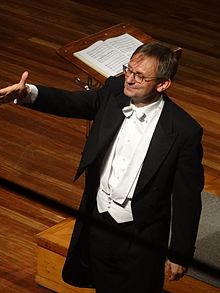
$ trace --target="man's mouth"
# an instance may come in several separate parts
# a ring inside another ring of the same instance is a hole
[[[136,89],[136,88],[135,84],[131,83],[132,84],[127,83],[126,82],[125,87],[131,89]]]

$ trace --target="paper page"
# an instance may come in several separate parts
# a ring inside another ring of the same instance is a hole
[[[129,59],[131,56],[138,46],[139,46],[143,43],[134,37],[127,33],[124,34],[117,37],[111,38],[105,40],[105,43],[110,45],[119,50],[123,53],[129,56]]]
[[[103,41],[99,41],[95,43],[87,48],[81,51],[74,53],[74,57],[75,56],[99,72],[103,75],[107,77],[116,75],[122,72],[122,65],[127,64],[129,61],[132,54],[137,47],[142,43],[138,40],[128,34],[125,34],[118,37],[113,38]]]

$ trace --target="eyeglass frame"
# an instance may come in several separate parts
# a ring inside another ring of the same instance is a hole
[[[123,73],[128,76],[131,76],[129,75],[133,74],[134,79],[136,82],[141,84],[142,83],[144,82],[142,81],[148,82],[159,79],[156,77],[149,78],[142,76],[140,76],[138,72],[135,72],[132,70],[126,65],[122,65],[123,69]],[[141,79],[141,81],[139,81],[135,78],[137,77]],[[129,71],[130,73],[127,72]]]

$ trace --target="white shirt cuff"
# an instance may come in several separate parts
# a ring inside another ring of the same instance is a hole
[[[38,90],[36,86],[32,84],[25,84],[29,87],[30,91],[28,95],[23,99],[19,101],[19,105],[20,103],[24,104],[22,103],[26,104],[30,104],[34,103],[38,95]],[[18,104],[18,102],[16,98],[14,101],[14,104]]]

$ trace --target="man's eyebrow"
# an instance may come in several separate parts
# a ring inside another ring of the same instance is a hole
[[[143,73],[138,71],[134,71],[136,73],[134,74],[145,75]],[[133,67],[128,63],[128,68],[132,70],[133,72]]]

